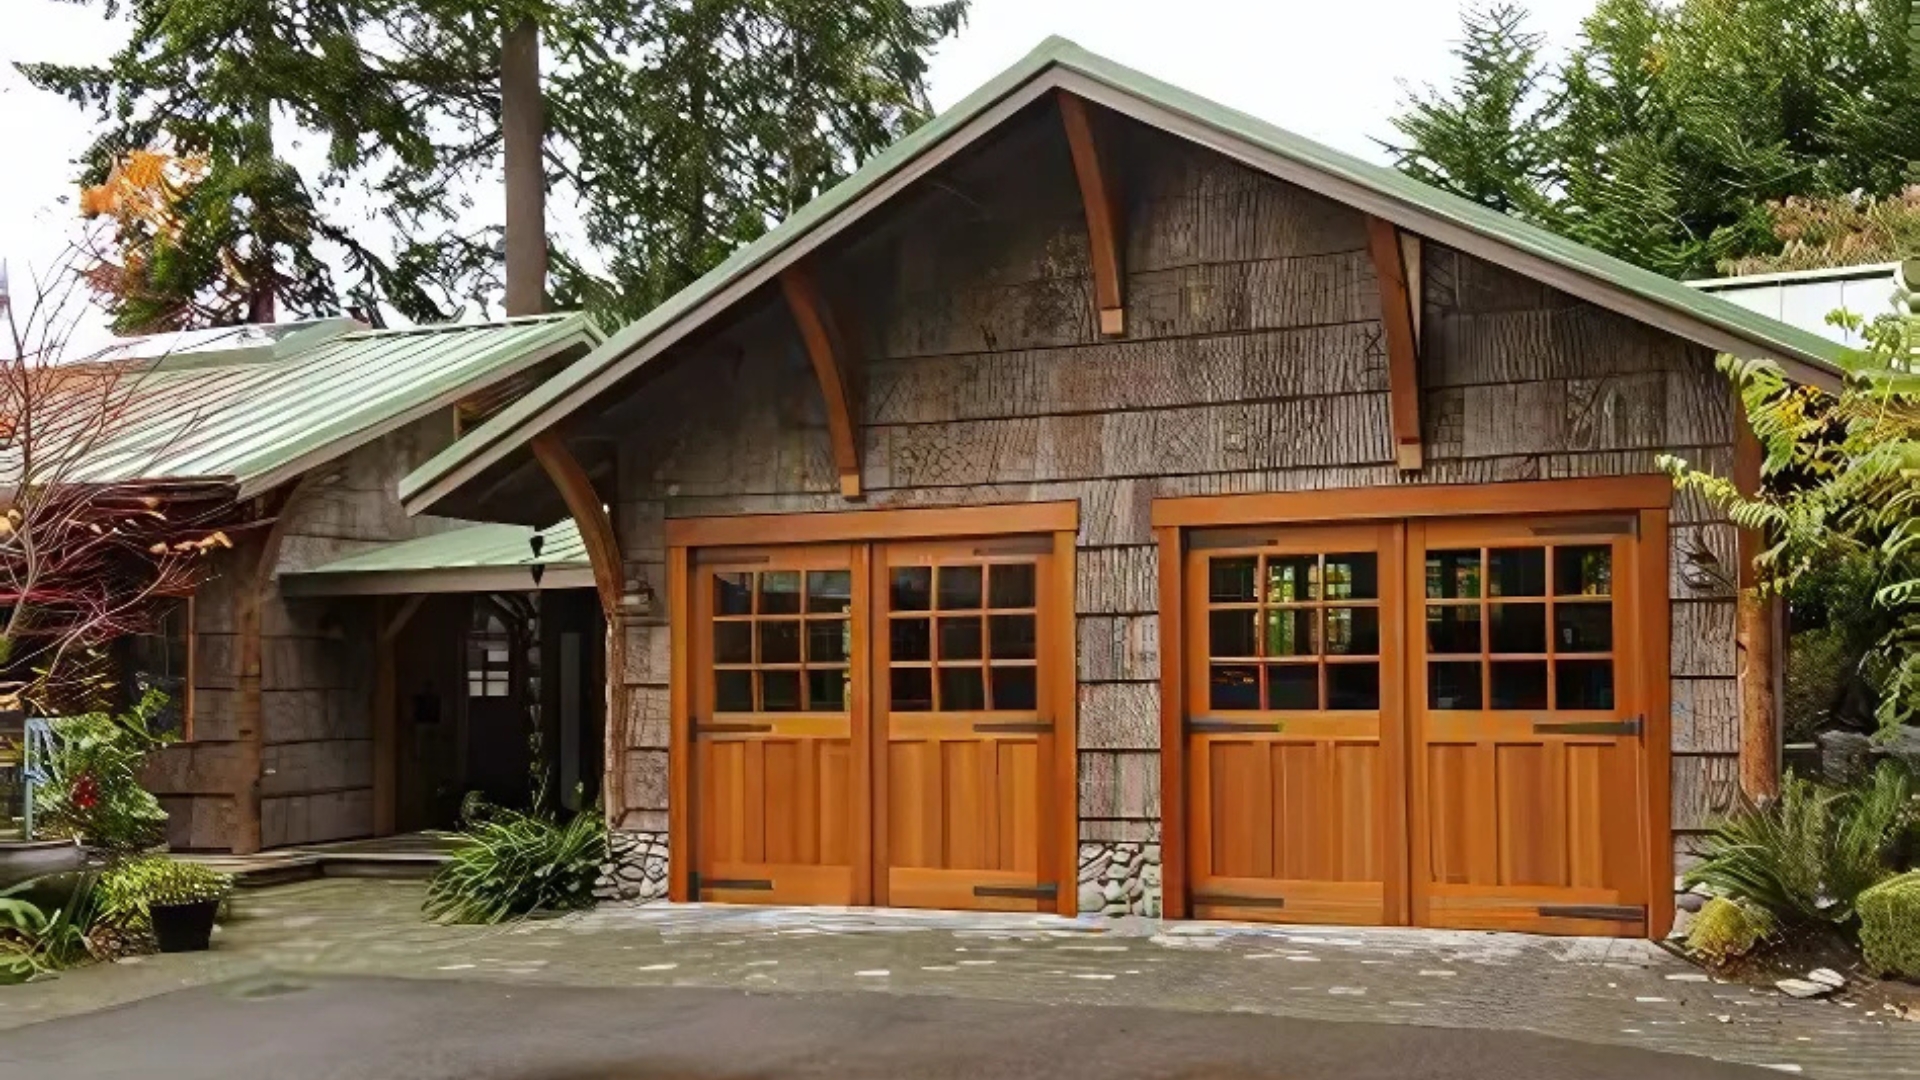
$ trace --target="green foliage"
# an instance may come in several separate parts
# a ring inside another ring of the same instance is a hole
[[[1877,692],[1869,676],[1876,645],[1893,627],[1889,614],[1874,604],[1880,573],[1879,561],[1869,552],[1838,549],[1811,554],[1805,569],[1784,587],[1790,643],[1786,650],[1782,710],[1787,742],[1810,741],[1821,731],[1837,728],[1874,728],[1874,706]]]
[[[175,906],[227,898],[233,887],[232,876],[195,863],[160,855],[148,855],[120,861],[102,873],[97,884],[98,922],[121,932],[140,934],[150,929],[150,909],[154,906]]]
[[[1885,881],[1862,893],[1857,903],[1862,925],[1860,935],[1864,958],[1868,967],[1879,974],[1920,980],[1920,869]]]
[[[1744,497],[1728,479],[1704,473],[1673,457],[1662,459],[1680,488],[1698,492],[1742,527],[1763,531],[1773,542],[1754,560],[1768,591],[1792,590],[1802,578],[1837,559],[1869,559],[1875,583],[1872,602],[1884,631],[1861,669],[1877,694],[1876,719],[1883,735],[1920,718],[1920,373],[1920,318],[1886,316],[1865,329],[1871,348],[1857,356],[1838,396],[1790,383],[1773,363],[1722,358],[1720,366],[1734,377],[1750,424],[1763,450],[1764,491],[1752,498]]]
[[[23,982],[48,973],[77,965],[90,959],[88,930],[95,915],[93,877],[87,874],[78,881],[62,905],[50,912],[21,896],[36,884],[29,881],[0,893],[0,985]]]
[[[1394,125],[1407,142],[1388,147],[1407,172],[1656,271],[1679,277],[1707,275],[1723,260],[1781,250],[1766,205],[1794,196],[1889,195],[1902,190],[1920,153],[1920,75],[1914,65],[1907,0],[1599,0],[1564,61],[1552,66],[1539,61],[1540,41],[1510,4],[1466,12],[1460,76],[1448,92],[1412,97]]]
[[[428,917],[442,923],[497,923],[539,912],[575,910],[593,905],[593,885],[607,856],[606,826],[598,810],[588,807],[563,824],[537,809],[532,813],[493,806],[471,795],[463,812],[467,828],[453,835],[454,849],[450,859],[430,880],[423,908]]]
[[[167,698],[157,691],[150,691],[125,715],[96,712],[57,720],[54,724],[54,748],[48,766],[48,782],[35,787],[36,830],[54,837],[70,837],[109,851],[126,852],[152,847],[163,839],[167,817],[155,797],[140,784],[140,772],[148,754],[169,742],[171,737],[154,732],[154,721],[164,713]]]
[[[1878,198],[1858,190],[1835,195],[1793,196],[1766,204],[1763,209],[1767,227],[1780,250],[1766,251],[1720,261],[1721,272],[1737,275],[1792,271],[1900,261],[1920,254],[1920,184]]]
[[[1764,908],[1725,897],[1714,897],[1708,901],[1696,915],[1688,931],[1686,942],[1688,950],[1708,963],[1718,965],[1747,954],[1774,933],[1775,922]]]
[[[437,319],[476,301],[484,308],[498,288],[502,256],[495,198],[501,166],[499,58],[504,28],[532,17],[542,32],[549,200],[577,207],[586,242],[553,250],[555,299],[631,318],[685,284],[927,118],[926,57],[964,18],[965,2],[762,0],[578,0],[568,3],[395,0],[318,0],[293,6],[270,0],[100,0],[103,13],[130,23],[129,44],[103,65],[22,64],[27,79],[91,112],[102,128],[84,158],[84,183],[99,184],[128,153],[151,148],[206,157],[207,172],[177,208],[183,226],[156,248],[146,292],[114,311],[121,330],[135,329],[194,303],[227,322],[259,309],[263,298],[294,314],[332,313],[348,294],[357,305],[383,301],[415,320]],[[364,190],[394,250],[370,247],[335,195]],[[325,148],[324,161],[301,170],[282,151],[300,141]],[[330,256],[358,278],[343,287],[328,270]]]
[[[1758,907],[1784,925],[1845,924],[1852,919],[1859,894],[1897,871],[1892,864],[1898,844],[1912,826],[1914,810],[1909,782],[1903,766],[1887,761],[1862,786],[1837,790],[1793,775],[1786,778],[1779,798],[1766,806],[1738,811],[1719,823],[1705,840],[1701,861],[1684,876],[1688,885],[1706,884],[1720,895]]]

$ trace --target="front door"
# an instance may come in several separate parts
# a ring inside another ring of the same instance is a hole
[[[1413,918],[1423,925],[1599,934],[1643,934],[1646,915],[1644,725],[1633,704],[1641,698],[1633,606],[1637,574],[1632,516],[1412,524],[1407,589],[1420,598],[1409,633],[1410,697],[1421,706],[1413,712]]]
[[[693,552],[689,583],[693,823],[696,899],[746,903],[853,904],[1025,911],[1052,910],[1073,869],[1056,867],[1055,737],[1058,702],[1047,681],[1065,658],[1056,653],[1050,578],[1053,538],[710,549]]]
[[[1190,630],[1187,725],[1189,876],[1194,917],[1358,924],[1393,922],[1403,919],[1399,771],[1402,718],[1394,664],[1401,611],[1398,525],[1367,525],[1195,535],[1188,558],[1187,624]]]
[[[1051,854],[1054,706],[1044,681],[1055,659],[1044,654],[1043,620],[1057,616],[1042,604],[1052,541],[952,542],[884,545],[875,553],[873,593],[882,609],[873,638],[876,733],[876,902],[893,906],[1035,911],[1052,909],[1062,882]]]
[[[854,687],[851,644],[865,623],[866,581],[854,568],[865,552],[850,545],[702,552],[693,567],[692,700],[696,844],[695,897],[702,900],[776,904],[853,904],[859,897]]]

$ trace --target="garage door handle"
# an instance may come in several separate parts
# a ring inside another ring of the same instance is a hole
[[[1255,722],[1223,720],[1203,717],[1189,720],[1186,727],[1189,732],[1198,734],[1217,733],[1280,733],[1284,726],[1282,722],[1276,721]]]
[[[1629,720],[1609,722],[1554,722],[1538,721],[1533,724],[1533,732],[1537,734],[1637,736],[1643,733],[1644,725],[1640,716]]]

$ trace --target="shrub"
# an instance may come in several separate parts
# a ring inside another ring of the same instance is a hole
[[[548,815],[501,808],[470,798],[464,813],[467,829],[453,835],[452,857],[430,880],[423,908],[429,918],[444,923],[497,923],[539,911],[566,911],[592,906],[594,885],[607,853],[606,826],[597,808],[584,809],[565,824]]]
[[[50,912],[22,896],[37,882],[26,882],[0,893],[0,985],[23,982],[42,974],[83,963],[91,956],[87,931],[94,915],[94,883],[90,875],[82,878],[61,906]]]
[[[54,721],[54,746],[48,765],[48,781],[35,787],[36,830],[50,836],[74,838],[110,851],[129,852],[149,848],[163,841],[166,817],[156,798],[141,785],[139,775],[147,756],[170,740],[152,730],[152,722],[164,709],[167,698],[158,692],[149,692],[127,713],[118,717],[101,711]]]
[[[1686,943],[1689,950],[1701,959],[1716,965],[1724,964],[1731,959],[1745,955],[1773,933],[1775,925],[1773,918],[1762,908],[1725,897],[1713,897],[1698,913],[1689,929]]]
[[[1786,777],[1779,799],[1765,807],[1744,809],[1723,821],[1707,836],[1700,863],[1685,875],[1687,884],[1706,884],[1720,894],[1756,905],[1784,924],[1846,923],[1853,917],[1855,900],[1863,890],[1894,874],[1893,850],[1910,826],[1913,805],[1904,767],[1887,761],[1861,787],[1837,790],[1799,777]]]
[[[150,908],[223,899],[231,892],[233,877],[200,864],[158,855],[150,855],[120,861],[101,874],[98,884],[98,924],[126,934],[140,935],[151,931]]]
[[[1878,974],[1920,979],[1920,869],[1885,881],[1862,892],[1857,902],[1861,923],[1860,935],[1865,963]]]

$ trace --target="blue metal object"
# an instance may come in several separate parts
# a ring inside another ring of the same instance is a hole
[[[28,717],[25,721],[23,755],[21,769],[23,781],[22,839],[29,841],[34,839],[34,801],[36,785],[48,782],[51,776],[46,772],[54,750],[54,739],[52,723],[49,719]]]

